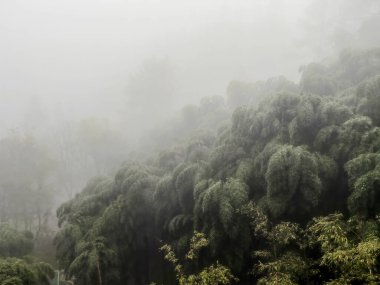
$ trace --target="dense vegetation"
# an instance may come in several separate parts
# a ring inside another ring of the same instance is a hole
[[[79,194],[59,207],[57,214],[60,228],[54,240],[59,267],[65,271],[66,279],[78,284],[233,284],[379,284],[380,277],[380,49],[362,51],[346,50],[332,64],[313,63],[301,68],[302,75],[299,85],[280,77],[253,83],[234,81],[227,87],[227,99],[218,96],[204,98],[198,106],[187,106],[172,120],[144,137],[144,148],[158,151],[127,160],[114,176],[93,178]],[[52,160],[45,149],[34,142],[32,137],[12,135],[0,141],[1,170],[0,229],[0,284],[48,284],[53,275],[53,268],[31,256],[34,247],[46,243],[44,238],[51,236],[49,221],[51,172],[54,167],[68,170],[54,180],[66,182],[61,185],[71,194],[77,182],[75,175],[85,170],[90,157],[93,169],[110,168],[109,157],[121,157],[122,148],[115,132],[99,121],[83,121],[78,131],[81,151],[71,146],[66,137],[57,137],[59,162]],[[86,145],[97,146],[85,151]]]
[[[54,272],[51,266],[47,263],[41,262],[30,256],[26,256],[33,250],[33,235],[30,231],[20,232],[15,230],[6,224],[0,224],[0,285],[21,285],[25,284],[36,285],[49,285],[51,280],[54,276]]]
[[[380,274],[380,49],[363,51],[345,51],[334,63],[327,65],[314,63],[302,68],[302,75],[299,86],[281,77],[255,83],[233,82],[228,87],[226,105],[221,97],[205,98],[199,106],[188,106],[183,109],[178,119],[145,139],[167,138],[162,145],[171,145],[150,158],[125,162],[113,177],[98,177],[91,180],[84,189],[71,200],[61,205],[57,212],[60,229],[55,238],[58,259],[68,278],[75,278],[75,284],[178,284],[299,284],[379,284]]]

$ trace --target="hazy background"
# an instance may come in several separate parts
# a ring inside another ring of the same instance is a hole
[[[297,82],[299,77],[299,67],[312,61],[327,59],[346,47],[367,47],[380,44],[379,0],[308,0],[250,0],[203,0],[199,1],[159,0],[0,0],[0,138],[12,135],[32,135],[39,144],[45,145],[57,169],[53,184],[61,186],[67,183],[65,192],[69,198],[93,175],[104,173],[124,160],[128,149],[132,149],[141,134],[186,104],[195,104],[204,96],[223,95],[230,80],[255,81],[282,74]]]
[[[171,69],[175,93],[170,104],[176,108],[190,102],[197,102],[201,97],[211,95],[223,95],[229,81],[235,79],[253,81],[281,74],[293,80],[298,80],[298,66],[325,57],[344,46],[356,46],[358,31],[379,14],[379,1],[363,0],[314,1],[296,0],[278,1],[258,0],[254,1],[236,0],[232,1],[220,0],[185,1],[171,0],[102,0],[0,0],[0,94],[2,101],[0,113],[2,132],[23,123],[28,113],[34,112],[44,117],[43,121],[54,120],[58,117],[73,118],[94,115],[111,119],[127,110],[128,79],[133,75],[140,72],[146,61],[164,61]],[[363,43],[370,45],[379,41],[379,33],[372,33]]]

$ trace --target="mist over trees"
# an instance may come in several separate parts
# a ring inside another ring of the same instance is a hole
[[[49,284],[99,285],[144,284],[159,285],[270,284],[380,284],[380,40],[378,30],[380,19],[380,2],[373,0],[213,1],[161,1],[15,0],[0,2],[0,79],[0,187],[0,285]]]
[[[174,138],[170,147],[152,154],[150,158],[125,162],[114,176],[94,178],[75,198],[62,204],[57,211],[60,229],[55,239],[58,257],[68,276],[75,276],[78,283],[127,284],[176,284],[175,279],[181,284],[233,284],[238,279],[240,284],[354,284],[374,284],[379,282],[379,222],[380,198],[378,192],[379,133],[378,110],[370,102],[379,102],[379,49],[345,51],[330,65],[313,63],[304,68],[299,85],[280,77],[253,84],[233,82],[228,87],[229,105],[220,98],[204,98],[199,105],[182,109],[183,115],[179,121],[167,122],[161,131],[165,134],[170,126],[192,134],[180,140]],[[197,236],[193,231],[204,233],[205,243],[196,259],[188,259],[190,241]],[[231,273],[235,277],[207,283],[211,271],[218,276]],[[163,243],[171,245],[163,248],[167,260],[175,266],[174,271],[164,260],[164,255],[157,250]],[[194,113],[199,120],[192,120],[190,125],[183,119]],[[226,272],[221,268],[212,267],[215,261],[232,271]],[[261,101],[251,105],[256,100],[259,92]],[[208,126],[204,126],[202,118],[207,118]]]

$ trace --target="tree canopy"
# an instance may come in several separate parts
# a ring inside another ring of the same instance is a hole
[[[112,176],[94,178],[72,199],[62,204],[57,211],[60,229],[55,238],[58,260],[69,277],[75,277],[80,284],[149,284],[230,284],[238,278],[241,284],[378,284],[380,269],[379,223],[380,205],[380,107],[380,54],[378,48],[364,51],[347,50],[332,64],[313,63],[303,68],[300,83],[295,84],[282,77],[254,83],[233,82],[229,85],[227,103],[220,97],[205,98],[198,106],[186,106],[179,115],[180,119],[158,130],[152,137],[166,137],[167,147],[146,160],[128,161]]]

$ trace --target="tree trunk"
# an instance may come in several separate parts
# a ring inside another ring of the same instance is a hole
[[[102,285],[102,281],[100,267],[99,260],[97,260],[97,268],[99,281],[99,285]]]

